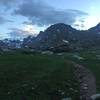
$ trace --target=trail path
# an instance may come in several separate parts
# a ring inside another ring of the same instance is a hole
[[[91,96],[95,94],[96,94],[96,88],[95,77],[91,71],[85,67],[81,65],[77,64],[73,62],[72,63],[74,64],[75,68],[75,73],[74,71],[75,76],[78,80],[80,84],[80,100],[91,100]]]

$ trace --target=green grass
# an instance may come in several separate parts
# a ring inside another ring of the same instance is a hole
[[[98,50],[94,50],[96,51],[86,51],[78,52],[68,53],[64,54],[64,57],[67,59],[69,59],[83,65],[86,67],[91,70],[92,73],[93,71],[94,76],[95,74],[97,87],[97,92],[100,92],[100,59],[97,58],[96,55],[100,55],[100,51]],[[83,60],[79,60],[76,58],[72,56],[75,55],[76,54],[84,58]]]
[[[96,78],[97,90],[97,92],[100,92],[100,77],[99,79],[100,73],[100,59],[99,59],[95,56],[100,54],[100,51],[84,51],[82,52],[78,52],[66,53],[62,55],[64,56],[51,55],[33,54],[24,54],[19,52],[9,53],[5,53],[0,55],[0,100],[56,100],[52,98],[56,98],[57,99],[57,97],[61,99],[60,100],[65,97],[71,97],[75,100],[79,94],[79,91],[77,92],[74,91],[79,90],[79,85],[73,74],[74,70],[74,66],[66,60],[71,60],[83,65],[90,69],[92,71]],[[76,54],[84,58],[83,60],[79,60],[74,57],[73,55],[77,55]]]
[[[35,55],[29,54],[24,54],[16,52],[17,53],[5,53],[0,55],[0,100],[53,100],[53,98],[60,98],[59,100],[65,97],[69,97],[76,98],[78,94],[79,93],[74,91],[78,90],[78,85],[77,80],[75,80],[73,73],[73,68],[72,64],[68,63],[67,61],[60,57],[55,55],[51,55],[33,54]]]

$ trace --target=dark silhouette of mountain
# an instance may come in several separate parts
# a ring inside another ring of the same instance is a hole
[[[31,39],[31,41],[31,42],[27,44],[31,44],[29,46],[35,49],[45,50],[49,48],[59,47],[60,46],[68,44],[67,45],[67,46],[73,49],[87,49],[98,48],[100,44],[100,24],[98,24],[98,25],[94,27],[89,29],[90,30],[80,31],[73,28],[69,25],[67,25],[62,23],[58,23],[58,24],[51,25],[51,26],[47,28],[44,32],[42,30],[39,34],[35,39]],[[27,38],[26,40],[29,41],[30,39]],[[25,41],[24,41],[24,42],[28,43]]]
[[[17,48],[18,47],[19,48],[22,42],[19,40],[15,40],[3,39],[5,40],[0,40],[0,47],[3,48],[7,48],[5,47],[10,48]]]
[[[68,25],[61,23],[53,25],[52,25],[43,32],[40,32],[40,33],[37,37],[38,40],[44,40],[42,39],[49,40],[47,39],[52,38],[52,40],[57,41],[55,40],[59,40],[60,42],[60,40],[68,38],[69,40],[69,38],[72,33],[76,33],[77,31],[77,30]]]
[[[71,36],[75,34],[72,33],[77,33],[78,31],[70,26],[62,23],[57,24],[53,25],[52,25],[43,32],[40,32],[40,33],[37,37],[38,44],[39,42],[43,49],[43,46],[45,48],[57,46],[62,44],[63,42],[63,40],[70,41],[71,40]]]
[[[100,23],[98,24],[94,27],[91,28],[87,31],[91,32],[98,33],[100,34]]]

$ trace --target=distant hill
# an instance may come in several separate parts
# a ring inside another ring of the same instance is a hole
[[[10,49],[21,48],[22,41],[18,40],[14,40],[4,39],[5,40],[0,40],[0,48],[3,49],[8,49],[9,48]]]

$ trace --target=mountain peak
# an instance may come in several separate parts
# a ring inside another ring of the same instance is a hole
[[[48,32],[55,33],[53,32],[57,32],[60,33],[58,32],[64,33],[62,32],[67,32],[67,33],[71,31],[75,31],[76,29],[73,28],[69,25],[67,25],[63,23],[58,23],[53,25],[52,25],[45,30],[46,34]]]
[[[100,23],[99,23],[95,26],[100,27]]]
[[[71,26],[64,23],[57,23],[53,25],[50,26],[64,26],[71,27]]]
[[[59,27],[57,28],[66,27],[73,28],[71,26],[63,23],[59,23],[52,25],[48,28]]]
[[[84,31],[80,31],[73,28],[69,25],[67,25],[63,23],[60,23],[52,25],[43,32],[44,31],[41,31],[34,41],[30,42],[30,43],[32,46],[33,47],[37,49],[46,50],[49,48],[54,47],[56,47],[63,44],[66,45],[66,44],[72,48],[76,49],[93,48],[95,46],[99,47],[100,43],[100,34],[99,32],[100,32],[100,23],[96,26],[92,28],[87,31],[88,30]],[[95,33],[99,33],[98,35]]]
[[[97,25],[89,29],[89,31],[96,33],[100,32],[100,23],[97,24]]]

